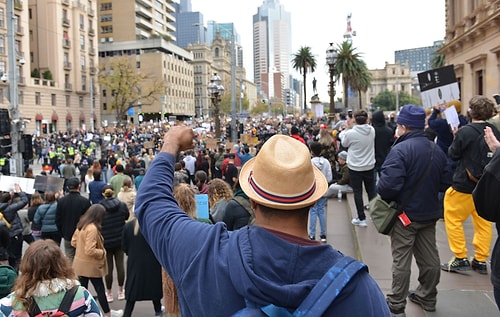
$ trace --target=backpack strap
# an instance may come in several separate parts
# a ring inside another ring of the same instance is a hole
[[[366,264],[360,262],[348,256],[345,256],[335,263],[317,283],[293,314],[283,307],[279,307],[272,304],[259,308],[266,316],[279,317],[294,317],[321,316],[327,310],[351,279],[354,276],[361,270],[368,271]]]
[[[78,290],[79,286],[77,285],[72,288],[66,291],[66,292],[58,308],[58,312],[62,312],[66,315],[68,315],[71,305]],[[39,307],[34,298],[35,297],[30,297],[31,301],[30,306],[28,311],[29,315],[30,316],[35,317],[42,316],[42,313]]]
[[[69,312],[75,296],[80,286],[76,285],[69,290],[67,290],[64,296],[58,309],[58,311],[62,312],[67,315],[68,315]]]
[[[329,270],[314,287],[306,298],[302,302],[300,306],[296,310],[293,316],[320,316],[327,310],[351,279],[354,276],[361,270],[368,271],[366,264],[360,262],[350,257],[346,256],[333,265]]]

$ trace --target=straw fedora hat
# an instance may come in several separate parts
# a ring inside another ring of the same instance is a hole
[[[326,193],[328,186],[326,179],[319,169],[312,164],[309,149],[305,145],[289,136],[281,135],[275,135],[265,142],[258,154],[243,165],[239,177],[239,183],[242,189],[248,197],[259,204],[273,208],[285,210],[291,210],[298,209],[312,205]]]

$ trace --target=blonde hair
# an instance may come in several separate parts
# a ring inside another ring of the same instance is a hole
[[[209,207],[212,208],[220,199],[229,200],[233,197],[233,192],[229,184],[223,180],[217,178],[212,180],[208,184],[208,191]]]
[[[191,218],[197,218],[196,203],[195,196],[195,192],[193,188],[189,185],[184,183],[180,183],[179,185],[175,187],[174,191],[174,195],[180,208],[186,212]]]
[[[329,146],[333,144],[334,144],[335,141],[333,136],[332,135],[328,130],[329,129],[320,129],[318,142],[322,144],[324,146]]]

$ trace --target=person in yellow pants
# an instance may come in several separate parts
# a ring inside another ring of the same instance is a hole
[[[448,263],[443,265],[445,271],[453,272],[470,270],[471,266],[467,257],[466,239],[463,227],[463,223],[471,216],[474,230],[474,235],[472,243],[475,249],[474,259],[472,261],[472,268],[483,274],[487,274],[486,265],[486,260],[490,254],[490,248],[492,237],[492,224],[478,215],[473,201],[472,194],[460,192],[449,186],[444,198],[444,208],[445,210],[444,217],[450,250],[454,253],[455,257],[452,265]],[[453,265],[454,264],[464,264],[462,265]]]
[[[448,150],[448,154],[451,159],[458,162],[453,177],[452,186],[447,189],[444,199],[444,219],[450,250],[454,253],[454,257],[447,263],[441,265],[442,270],[450,272],[460,272],[472,269],[482,274],[487,274],[486,259],[490,256],[489,252],[492,238],[492,224],[478,215],[473,201],[472,192],[476,185],[477,179],[471,175],[470,168],[476,165],[477,161],[476,154],[480,153],[477,140],[487,124],[486,120],[490,119],[496,112],[493,102],[484,96],[475,96],[470,99],[468,113],[471,119],[470,123],[453,131],[454,139]],[[474,257],[470,263],[467,254],[466,241],[463,226],[463,222],[467,220],[471,215],[474,232],[472,243],[475,249]]]

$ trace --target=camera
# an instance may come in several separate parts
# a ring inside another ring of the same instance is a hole
[[[8,77],[7,74],[4,73],[0,78],[0,80],[4,83],[6,83],[8,81]]]
[[[26,60],[23,58],[22,57],[19,61],[19,64],[22,66],[26,64]]]

